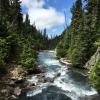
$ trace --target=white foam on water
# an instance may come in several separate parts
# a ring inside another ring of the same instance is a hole
[[[68,92],[74,93],[78,96],[88,96],[92,95],[97,94],[97,91],[95,89],[91,88],[91,90],[87,90],[82,88],[77,87],[76,85],[70,82],[68,83],[66,83],[61,80],[63,78],[61,77],[57,79],[54,81],[54,83],[55,85],[65,91],[70,91]]]
[[[49,65],[46,67],[50,67],[53,65],[61,66],[59,67],[58,68],[56,72],[52,70],[47,70],[49,71],[45,73],[45,77],[54,78],[57,73],[60,73],[60,76],[54,80],[54,83],[52,85],[56,86],[60,88],[61,88],[61,90],[65,91],[64,95],[65,94],[70,97],[73,99],[71,100],[79,100],[78,97],[90,96],[98,93],[97,92],[97,91],[91,87],[90,91],[88,88],[87,90],[85,86],[82,87],[77,85],[77,83],[74,83],[70,78],[69,76],[68,78],[67,72],[70,70],[67,70],[68,68],[59,63],[59,60],[54,59],[51,55],[49,59],[49,55],[48,57],[45,57],[45,54],[42,52],[41,51],[39,58],[40,56],[40,59],[43,63],[45,65]],[[50,87],[50,83],[41,83],[36,89],[30,92],[28,92],[27,96],[33,96],[42,92],[42,89],[47,88],[48,84]],[[38,81],[37,77],[35,76],[33,76],[29,81],[37,83]],[[69,80],[66,82],[65,82],[61,79]],[[49,52],[53,53],[55,51],[50,51],[47,53],[51,53]],[[43,58],[42,60],[41,53],[43,57]],[[54,67],[56,67],[56,66],[52,66]]]
[[[52,50],[47,51],[53,53],[56,51]]]
[[[65,75],[66,75],[67,70],[66,72],[67,68],[66,66],[63,66],[57,69],[59,70],[55,72],[56,71],[48,71],[45,75],[46,77],[53,78],[59,73],[60,73],[60,75],[64,76]]]
[[[66,66],[62,66],[60,70],[57,72],[61,73],[61,76],[67,75],[66,74],[68,68]]]
[[[48,83],[43,83],[45,84],[41,84],[36,87],[37,88],[33,90],[28,92],[27,95],[27,97],[31,97],[36,95],[42,93],[42,90],[46,88],[48,88],[46,87],[50,84]]]
[[[45,75],[46,78],[54,78],[55,77],[55,73],[53,72],[47,72]]]
[[[38,79],[37,76],[32,76],[31,78],[27,80],[28,82],[33,83],[36,85],[38,83]]]
[[[31,91],[27,93],[27,97],[31,97],[40,93],[42,93],[42,90],[40,88],[39,90]]]
[[[60,65],[58,60],[50,59],[45,59],[44,63],[49,66],[50,65]]]

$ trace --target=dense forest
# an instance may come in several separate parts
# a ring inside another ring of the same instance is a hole
[[[100,43],[100,0],[85,0],[84,3],[85,4],[83,7],[82,2],[82,0],[76,0],[76,1],[71,9],[72,17],[72,21],[70,25],[66,28],[63,35],[63,39],[61,40],[57,46],[57,52],[58,58],[63,57],[70,60],[73,65],[73,66],[83,68],[85,64],[91,57],[96,51],[98,47],[99,49]],[[90,80],[92,80],[93,84],[93,86],[100,90],[100,59],[99,57],[99,61],[94,65],[92,70],[90,74]]]
[[[29,15],[27,13],[26,16],[24,23],[23,20],[23,16],[21,12],[22,12],[20,3],[21,4],[20,0],[0,0],[0,74],[1,74],[5,73],[7,68],[7,64],[9,64],[14,63],[18,65],[22,65],[25,69],[29,71],[30,70],[34,69],[37,65],[37,51],[46,49],[55,48],[53,47],[52,46],[52,42],[50,42],[54,39],[49,39],[46,33],[46,29],[44,29],[44,31],[40,32],[42,31],[37,30],[35,24],[34,25],[30,25]]]

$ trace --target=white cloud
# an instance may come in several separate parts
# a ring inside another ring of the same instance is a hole
[[[26,6],[28,8],[28,12],[31,24],[33,24],[35,22],[37,28],[40,29],[44,29],[45,28],[50,29],[56,26],[63,24],[65,20],[64,18],[64,14],[60,12],[58,12],[55,8],[51,7],[48,7],[46,10],[43,6],[45,5],[45,0],[20,0],[22,1],[22,5]]]
[[[44,0],[19,0],[22,1],[22,5],[24,5],[28,7],[29,9],[32,8],[39,8],[43,7],[44,3],[45,4]]]

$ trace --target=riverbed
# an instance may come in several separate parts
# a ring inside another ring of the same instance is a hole
[[[41,77],[40,76],[41,80],[43,79],[42,78],[46,80],[45,81],[40,81],[39,77],[37,77],[40,75],[32,75],[28,80],[30,82],[35,84],[34,88],[29,91],[27,91],[26,95],[23,97],[21,98],[24,100],[99,100],[98,94],[96,90],[91,86],[89,81],[86,75],[83,74],[82,70],[80,71],[76,69],[60,63],[59,60],[56,59],[56,56],[54,51],[43,51],[39,53],[38,58],[38,63],[41,69],[45,71],[44,72],[43,74],[40,74]]]

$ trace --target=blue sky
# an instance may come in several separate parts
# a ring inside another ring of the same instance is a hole
[[[27,12],[29,15],[29,17],[32,25],[35,22],[37,29],[43,30],[45,28],[47,29],[47,33],[50,37],[51,34],[52,36],[56,35],[60,35],[64,29],[65,27],[65,21],[64,12],[66,12],[66,16],[67,24],[70,24],[71,20],[71,14],[70,9],[75,1],[76,0],[21,0],[22,2],[22,13],[25,15]]]

